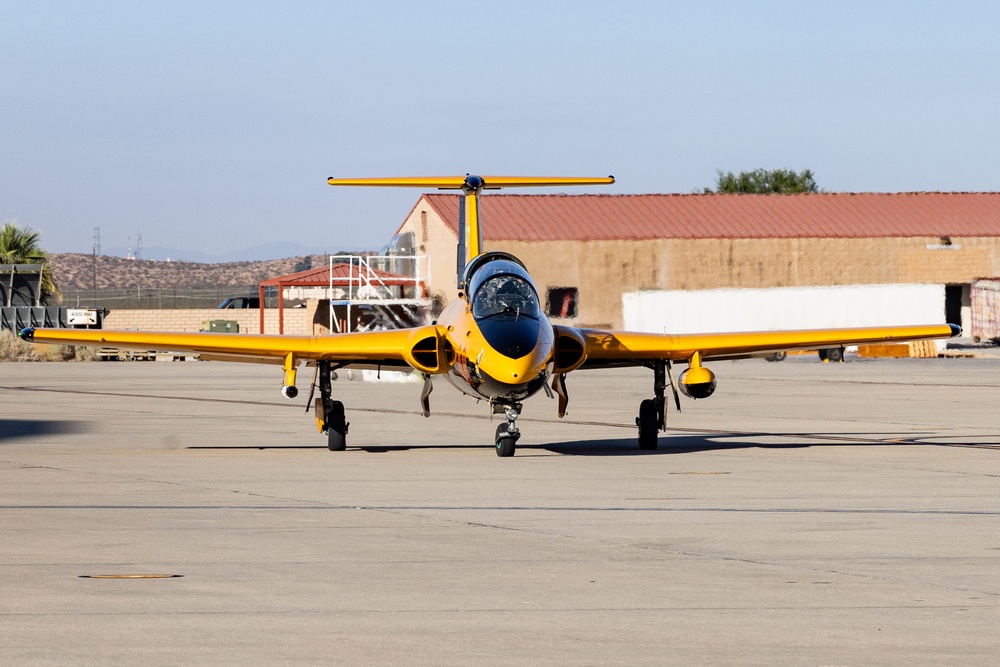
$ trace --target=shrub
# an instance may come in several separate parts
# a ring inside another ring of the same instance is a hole
[[[20,339],[11,331],[0,331],[0,361],[39,361],[41,358],[35,346],[25,342]]]
[[[97,359],[97,349],[89,347],[62,345],[37,345],[25,342],[16,336],[13,332],[5,330],[0,332],[0,361],[20,362],[31,361],[93,361]]]

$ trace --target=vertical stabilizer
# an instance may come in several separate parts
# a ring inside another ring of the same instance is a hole
[[[467,263],[483,252],[482,243],[482,233],[479,221],[478,196],[482,186],[480,185],[478,189],[466,192],[464,199],[464,213],[466,229]]]
[[[457,257],[457,268],[456,266],[458,287],[460,290],[464,288],[464,271],[467,264],[467,255],[465,214],[466,209],[465,202],[466,198],[464,195],[459,198],[459,207]]]

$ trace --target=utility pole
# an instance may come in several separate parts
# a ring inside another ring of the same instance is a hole
[[[94,304],[95,308],[97,304],[97,257],[100,253],[100,230],[99,226],[94,226],[93,249],[93,293]]]

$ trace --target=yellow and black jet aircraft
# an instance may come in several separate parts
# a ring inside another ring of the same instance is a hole
[[[459,229],[459,295],[432,324],[405,329],[310,336],[55,329],[27,328],[19,334],[24,340],[40,343],[92,345],[194,352],[206,359],[282,364],[284,372],[283,394],[290,399],[297,396],[296,373],[303,362],[314,366],[315,415],[320,432],[326,434],[329,450],[345,450],[348,427],[342,402],[333,399],[332,372],[347,366],[414,369],[425,377],[419,403],[427,417],[433,376],[442,375],[462,393],[488,401],[493,413],[504,416],[494,435],[497,456],[513,456],[520,433],[516,423],[525,400],[540,391],[558,396],[558,416],[565,416],[568,400],[565,376],[575,370],[641,365],[653,371],[653,397],[640,402],[637,420],[639,449],[655,449],[659,430],[665,430],[666,390],[669,386],[679,411],[678,389],[692,399],[706,398],[716,390],[716,375],[703,363],[710,360],[743,358],[769,352],[797,349],[835,348],[859,343],[944,338],[960,334],[957,325],[934,325],[673,335],[578,328],[550,323],[540,306],[538,293],[524,264],[510,253],[483,251],[477,199],[483,191],[514,187],[613,184],[614,178],[465,176],[344,179],[330,178],[327,183],[336,186],[401,186],[460,190],[464,194]],[[671,362],[688,364],[674,383]]]

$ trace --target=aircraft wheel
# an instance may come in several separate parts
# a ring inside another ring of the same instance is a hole
[[[843,361],[843,348],[828,348],[818,350],[818,354],[820,359],[825,362],[839,362]]]
[[[497,428],[495,437],[497,457],[510,457],[514,455],[516,447],[517,438],[507,435],[507,423],[501,423]]]
[[[651,399],[645,399],[640,404],[639,415],[636,421],[639,433],[639,448],[643,450],[651,450],[657,448],[658,429],[655,402]]]
[[[331,401],[330,405],[325,414],[328,440],[328,449],[331,451],[344,451],[346,448],[346,436],[348,428],[348,424],[346,423],[343,403],[339,401]]]

